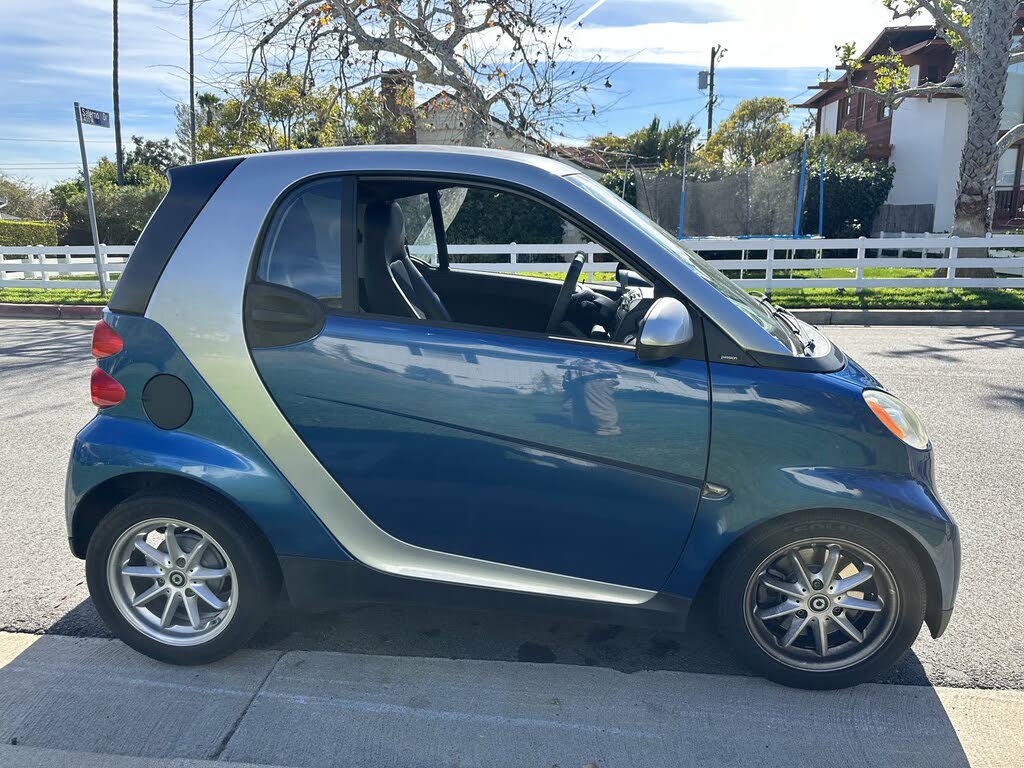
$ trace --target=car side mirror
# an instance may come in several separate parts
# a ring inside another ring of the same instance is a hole
[[[678,356],[693,339],[694,335],[693,321],[687,307],[675,298],[664,297],[657,299],[641,322],[640,334],[636,347],[637,359],[648,361],[667,359]]]

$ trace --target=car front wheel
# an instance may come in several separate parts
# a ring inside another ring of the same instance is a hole
[[[926,602],[925,582],[915,555],[905,544],[880,527],[859,520],[848,520],[837,514],[765,526],[743,541],[725,565],[718,602],[719,628],[747,664],[774,681],[790,686],[817,689],[838,688],[869,681],[888,669],[911,645],[922,626]]]
[[[86,561],[88,588],[99,613],[114,634],[135,649],[163,662],[180,664],[206,663],[222,657],[242,646],[263,623],[277,596],[276,566],[265,542],[251,525],[232,510],[204,497],[135,496],[115,506],[100,522],[90,540]]]

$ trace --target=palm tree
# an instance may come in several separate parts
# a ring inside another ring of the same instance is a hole
[[[124,184],[123,153],[121,137],[119,94],[119,74],[118,70],[119,50],[118,9],[118,0],[113,0],[113,105],[117,182],[119,186]]]

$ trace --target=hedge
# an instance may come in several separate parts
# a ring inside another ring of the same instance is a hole
[[[0,220],[0,246],[21,246],[44,245],[54,246],[58,245],[56,225],[50,222],[28,221],[16,221]]]
[[[95,205],[100,241],[107,244],[130,245],[135,243],[145,225],[167,191],[166,185],[147,186],[100,187],[94,188]],[[92,245],[92,237],[84,192],[74,192],[64,200],[58,202],[58,207],[64,214],[67,221],[61,244],[66,245]]]
[[[866,161],[856,163],[826,162],[825,175],[825,210],[823,235],[827,238],[840,238],[870,236],[875,218],[888,196],[893,184],[895,168],[886,162]],[[809,167],[802,231],[806,234],[817,234],[819,221],[818,212],[819,174],[816,169]]]
[[[830,238],[870,236],[875,217],[888,196],[893,183],[895,168],[886,162],[827,159],[825,174],[825,207],[824,236]],[[818,233],[818,208],[819,174],[815,163],[809,161],[802,227],[804,234]],[[625,192],[624,199],[635,206],[637,202],[636,184],[633,171],[614,170],[601,177],[599,182],[617,194]],[[720,166],[704,168],[687,174],[688,181],[703,180],[720,175],[725,169]]]

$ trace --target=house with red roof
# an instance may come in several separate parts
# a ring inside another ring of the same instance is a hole
[[[892,27],[884,29],[859,56],[864,65],[850,77],[848,73],[810,86],[816,93],[799,106],[813,111],[818,134],[834,134],[842,130],[856,131],[867,137],[869,157],[888,160],[895,168],[894,185],[875,223],[875,231],[942,232],[951,230],[961,154],[966,137],[967,111],[962,98],[955,95],[908,98],[894,111],[872,94],[849,92],[849,85],[872,87],[875,76],[872,56],[897,52],[909,70],[912,85],[943,82],[954,66],[954,50],[937,34],[934,25]],[[1024,142],[1020,142],[1003,153],[998,166],[994,228],[998,230],[1024,228],[1024,194],[1022,190],[1022,168],[1024,164]],[[1003,132],[1024,121],[1024,64],[1015,64],[1010,70],[1004,101],[1001,128]],[[1022,11],[1015,32],[1015,48],[1024,45],[1024,15]]]

